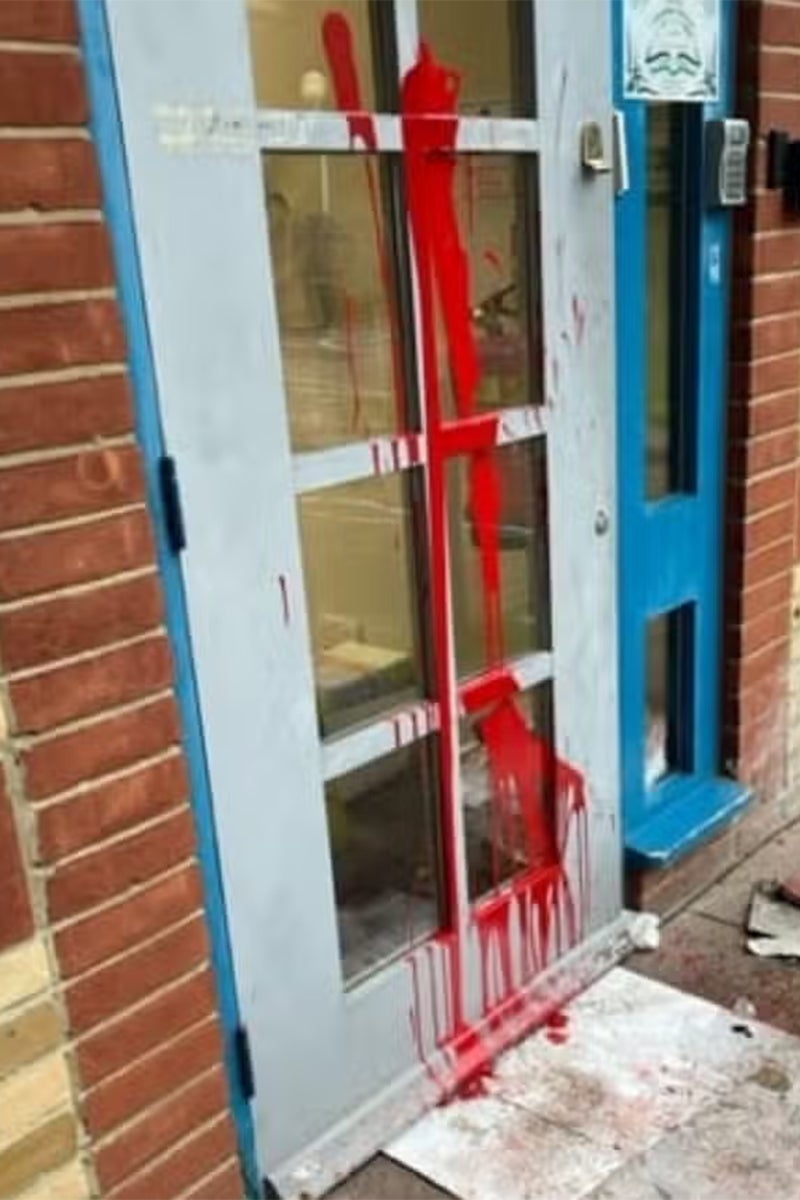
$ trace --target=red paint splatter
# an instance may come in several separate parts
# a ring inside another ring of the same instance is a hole
[[[586,795],[581,774],[556,758],[552,746],[528,727],[516,699],[518,685],[504,666],[499,530],[503,491],[495,457],[497,415],[484,419],[476,413],[480,366],[472,317],[469,266],[458,228],[455,198],[458,74],[436,62],[428,47],[422,43],[417,63],[405,76],[402,87],[402,123],[409,216],[418,278],[422,362],[425,390],[432,612],[436,692],[439,700],[442,810],[447,926],[410,955],[413,1001],[409,1022],[418,1053],[440,1097],[483,1089],[496,1053],[547,1017],[547,1007],[529,1001],[525,989],[535,975],[580,938],[587,896]],[[462,687],[461,698],[486,747],[493,801],[494,890],[475,905],[470,916],[480,950],[482,998],[480,1029],[465,1016],[463,928],[458,918],[460,899],[455,866],[458,790],[456,786],[459,716],[451,633],[451,588],[448,535],[447,461],[454,453],[468,454],[469,502],[481,567],[487,671],[479,682]],[[346,19],[339,13],[326,16],[324,38],[340,108],[360,109],[361,98]],[[436,316],[437,305],[441,314],[457,420],[443,421]],[[579,880],[575,892],[564,865],[572,837],[578,840]],[[348,112],[351,132],[371,146],[366,114]],[[369,178],[377,231],[377,185]],[[431,1034],[436,1053],[427,1052]]]
[[[290,612],[287,579],[283,573],[278,576],[279,587],[281,595],[282,606],[284,625],[288,627],[290,623]]]
[[[556,1010],[550,1014],[545,1023],[547,1040],[558,1045],[565,1044],[569,1038],[569,1019],[566,1013],[560,1010]]]
[[[576,824],[579,843],[585,842],[585,790],[579,773],[557,760],[551,746],[528,727],[515,699],[516,684],[504,667],[499,536],[503,492],[494,454],[497,420],[475,422],[476,395],[480,372],[471,309],[468,260],[459,236],[454,194],[454,177],[458,75],[438,64],[423,43],[418,61],[405,78],[401,92],[410,217],[418,272],[429,447],[433,589],[438,690],[440,701],[445,799],[452,809],[455,738],[450,689],[455,671],[448,640],[449,585],[443,468],[448,454],[469,452],[469,504],[481,562],[485,649],[490,668],[480,687],[461,690],[467,709],[491,698],[490,708],[475,719],[487,751],[491,784],[495,892],[477,903],[472,914],[480,949],[483,1017],[491,1025],[517,1015],[522,988],[552,960],[579,939],[585,890],[582,866],[577,902],[563,864],[572,827]],[[438,1086],[452,1095],[473,1076],[483,1077],[492,1051],[463,1017],[461,947],[454,933],[447,944],[453,1015],[446,1039],[435,1042],[445,1052],[454,1078]],[[458,420],[442,422],[434,304],[439,300]],[[518,929],[521,961],[515,972],[513,946]],[[518,869],[504,881],[501,856]],[[452,832],[446,832],[445,845],[452,857]]]
[[[364,110],[358,73],[356,65],[352,32],[347,19],[341,12],[331,11],[324,16],[322,23],[322,39],[333,83],[337,106],[346,118],[352,144],[358,139],[372,153],[377,152],[377,134],[373,116]],[[363,161],[369,201],[374,241],[387,310],[390,340],[392,383],[396,414],[396,428],[403,428],[406,422],[406,412],[400,339],[389,251],[383,230],[379,184],[376,165],[371,157],[364,155]]]
[[[504,273],[501,253],[495,248],[491,247],[487,247],[483,252],[483,256],[485,260],[501,277]]]

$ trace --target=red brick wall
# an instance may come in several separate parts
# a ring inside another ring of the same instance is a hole
[[[766,137],[771,128],[782,128],[800,138],[800,4],[795,0],[741,0],[738,49],[738,111],[751,120],[754,138],[752,203],[738,215],[735,229],[726,586],[725,754],[740,776],[756,785],[762,805],[781,795],[789,781],[791,620],[794,566],[800,556],[798,425],[800,398],[800,219],[785,214],[780,192],[766,190]]]
[[[153,538],[133,420],[124,338],[95,157],[86,126],[88,113],[75,12],[68,0],[1,0],[0,5],[0,477],[0,694],[10,729],[0,739],[17,816],[13,817],[0,768],[0,946],[32,931],[31,895],[61,980],[87,1150],[101,1194],[115,1197],[234,1196],[242,1194],[227,1092],[189,794]],[[13,835],[14,822],[26,831],[20,843]]]

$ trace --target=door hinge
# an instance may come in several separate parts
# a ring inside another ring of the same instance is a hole
[[[175,462],[174,458],[164,455],[158,459],[158,474],[168,543],[173,553],[178,554],[186,548],[186,537],[184,520]]]
[[[233,1032],[233,1049],[236,1061],[241,1091],[246,1099],[251,1100],[255,1093],[255,1087],[253,1067],[248,1033],[245,1025],[238,1025]]]

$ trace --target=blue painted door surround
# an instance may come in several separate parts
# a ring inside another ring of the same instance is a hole
[[[671,204],[679,209],[684,268],[679,279],[680,301],[673,290],[670,302],[674,330],[680,325],[681,361],[670,363],[681,394],[681,432],[673,451],[687,460],[677,464],[677,486],[662,499],[647,498],[648,331],[646,318],[648,299],[648,105],[621,96],[622,0],[613,4],[615,60],[615,105],[625,116],[631,185],[616,201],[618,425],[621,571],[620,606],[622,771],[626,855],[630,866],[666,866],[726,825],[745,805],[750,795],[739,783],[721,775],[720,742],[724,490],[729,300],[730,213],[707,208],[704,202],[703,141],[704,121],[732,114],[735,2],[723,0],[720,97],[717,103],[684,105],[679,115],[681,150]],[[668,660],[671,767],[653,785],[646,785],[647,631],[650,620],[674,613]]]

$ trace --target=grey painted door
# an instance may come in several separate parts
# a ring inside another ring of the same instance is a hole
[[[109,20],[151,337],[167,443],[179,470],[188,539],[183,565],[239,993],[254,1056],[256,1125],[261,1166],[287,1195],[318,1191],[427,1103],[475,1082],[494,1054],[606,961],[621,921],[615,603],[613,326],[610,151],[610,18],[606,0],[397,0],[287,3],[283,0],[108,0]],[[581,165],[581,126],[596,120],[606,144],[594,171]],[[442,64],[461,72],[457,121],[455,81]]]

